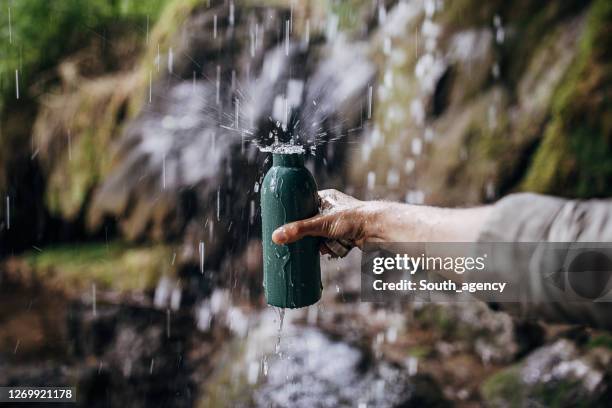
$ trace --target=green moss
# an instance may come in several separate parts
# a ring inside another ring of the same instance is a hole
[[[204,0],[171,0],[164,8],[152,31],[146,48],[144,52],[136,74],[138,84],[132,94],[128,107],[128,115],[131,117],[135,116],[140,110],[145,99],[145,95],[148,89],[149,81],[153,81],[159,73],[155,65],[156,58],[159,53],[164,53],[168,52],[176,34],[180,29],[187,18],[198,5],[205,5]]]
[[[226,343],[225,347],[217,354],[218,361],[213,365],[217,368],[209,375],[208,375],[199,399],[196,404],[197,407],[218,407],[253,406],[253,388],[257,386],[248,383],[245,370],[241,366],[244,362],[246,348],[243,340],[238,339]]]
[[[520,376],[520,366],[516,365],[505,369],[495,374],[484,381],[481,387],[481,393],[485,401],[489,404],[494,406],[499,405],[513,407],[519,407],[523,406],[523,400],[524,386],[521,381]]]
[[[432,350],[432,348],[427,346],[414,346],[416,347],[411,347],[408,351],[408,355],[415,358],[422,359],[427,357],[431,354]]]
[[[76,91],[49,96],[50,103],[44,104],[34,129],[35,137],[43,147],[41,155],[46,161],[48,175],[45,197],[46,206],[53,215],[71,221],[77,221],[87,207],[87,201],[98,182],[106,176],[112,164],[112,142],[120,133],[127,114],[133,116],[140,110],[151,79],[157,73],[154,62],[158,52],[166,52],[174,40],[174,36],[195,6],[203,3],[198,0],[182,1],[174,0],[167,5],[152,30],[139,65],[132,71],[80,82]]]
[[[129,0],[64,0],[60,2],[32,0],[2,1],[0,40],[0,104],[15,98],[15,70],[19,69],[20,77],[21,98],[27,97],[27,91],[33,83],[38,80],[37,73],[47,70],[54,65],[61,57],[82,47],[92,35],[99,35],[99,28],[120,21],[139,27],[145,27],[148,19],[154,21],[165,0],[151,0],[144,2]],[[139,34],[144,34],[145,30],[134,30]]]
[[[449,26],[455,29],[461,29],[466,27],[483,26],[487,26],[491,24],[493,16],[500,8],[502,2],[496,1],[490,1],[484,2],[473,0],[454,0],[445,5],[444,11],[440,17],[440,21],[445,25]]]
[[[555,93],[552,111],[552,117],[545,131],[543,140],[535,155],[532,163],[522,184],[522,189],[536,192],[575,197],[609,196],[612,192],[612,118],[612,99],[609,94],[612,87],[612,47],[608,40],[612,23],[612,3],[602,0],[594,2],[590,9],[586,28],[581,39],[578,57]]]
[[[365,0],[345,0],[341,1],[334,1],[330,2],[330,11],[338,17],[339,29],[351,31],[359,29],[363,27],[364,20],[364,16],[368,9],[372,5],[371,1]]]
[[[587,344],[587,348],[591,348],[602,347],[612,350],[612,334],[604,333],[603,333],[590,338]]]
[[[48,175],[45,193],[45,200],[48,210],[55,216],[72,221],[76,220],[86,205],[91,192],[98,182],[106,173],[111,162],[111,144],[115,137],[120,134],[121,126],[120,117],[130,95],[130,74],[119,74],[83,83],[77,92],[49,97],[53,103],[46,104],[39,114],[34,130],[35,136],[39,144],[43,146],[41,155],[48,169]]]
[[[458,326],[458,322],[453,317],[445,307],[437,305],[428,305],[428,306],[415,313],[415,317],[419,324],[426,328],[433,328],[440,332],[443,337],[447,338],[456,334],[456,330]]]
[[[130,247],[118,242],[108,243],[97,243],[56,246],[45,248],[41,251],[32,251],[24,255],[27,262],[39,278],[49,285],[72,290],[88,289],[93,282],[101,289],[124,291],[144,291],[153,289],[162,274],[173,275],[175,272],[171,264],[172,252],[168,247],[162,245],[146,247]]]
[[[498,372],[485,381],[481,387],[481,393],[487,405],[495,406],[522,407],[529,403],[549,407],[583,407],[592,406],[594,400],[582,394],[584,391],[579,380],[550,381],[527,385],[521,381],[521,365],[517,364]]]
[[[592,406],[592,401],[582,398],[580,381],[571,381],[557,381],[550,383],[539,384],[530,391],[530,399],[535,400],[543,406],[554,408],[560,407],[586,408]]]

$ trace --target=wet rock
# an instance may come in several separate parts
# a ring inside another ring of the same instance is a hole
[[[224,350],[219,364],[204,386],[201,403],[205,405],[212,405],[227,401],[228,395],[240,406],[283,407],[287,406],[302,407],[317,407],[356,406],[362,404],[385,407],[400,406],[448,406],[440,390],[434,381],[425,375],[411,375],[400,367],[381,361],[372,360],[365,351],[357,346],[349,344],[340,339],[332,339],[315,327],[307,327],[294,323],[293,319],[302,313],[291,311],[285,314],[281,332],[279,328],[281,316],[269,309],[250,320],[249,335],[232,341]]]
[[[74,339],[73,356],[82,361],[93,361],[84,367],[79,367],[79,388],[83,392],[82,401],[90,401],[95,404],[128,404],[134,406],[164,405],[172,403],[181,406],[191,406],[194,395],[194,386],[190,379],[191,368],[187,357],[188,351],[187,338],[192,321],[188,316],[169,311],[160,311],[139,307],[99,305],[95,312],[90,308],[75,304],[71,310],[69,322],[70,338]],[[104,396],[102,400],[95,401],[96,394]]]
[[[174,59],[162,58],[161,78],[152,84],[150,103],[144,105],[141,113],[129,123],[117,143],[110,171],[93,194],[86,220],[91,231],[99,230],[107,219],[116,219],[121,234],[130,240],[150,239],[167,240],[185,238],[185,247],[198,248],[201,241],[206,245],[205,270],[220,270],[227,253],[240,254],[258,232],[258,187],[265,169],[269,164],[255,146],[273,144],[275,131],[280,139],[292,136],[318,154],[307,162],[322,183],[340,174],[345,150],[343,146],[327,145],[326,142],[360,129],[365,103],[367,84],[373,80],[374,68],[367,58],[364,44],[347,42],[342,36],[327,45],[313,29],[309,42],[304,39],[304,33],[295,32],[288,43],[283,40],[289,10],[275,8],[243,7],[234,16],[234,26],[227,23],[228,6],[213,9],[197,8],[185,22],[189,35],[175,47],[171,44],[165,52]],[[218,39],[211,41],[215,13],[218,13]],[[197,251],[190,250],[191,262],[199,264]]]
[[[471,205],[491,201],[518,188],[533,188],[544,179],[534,172],[524,184],[523,180],[546,127],[550,123],[554,97],[561,87],[579,51],[579,38],[585,33],[586,17],[578,8],[572,12],[564,7],[538,10],[546,8],[532,3],[529,7],[546,15],[551,27],[541,32],[540,40],[517,41],[537,29],[532,26],[523,27],[518,15],[506,20],[495,14],[494,6],[483,7],[473,1],[459,4],[446,4],[440,9],[414,6],[413,13],[395,11],[411,7],[399,3],[388,15],[402,15],[404,20],[399,26],[422,34],[422,42],[398,38],[381,30],[389,38],[377,63],[382,74],[375,101],[377,111],[372,128],[364,137],[361,150],[354,153],[351,179],[360,195],[366,198],[385,198],[419,204],[426,203],[441,205]],[[544,166],[551,161],[540,160],[544,172],[552,178],[556,177],[555,166]],[[550,155],[555,149],[564,150],[562,143],[546,146]],[[556,128],[550,130],[551,138],[560,130]],[[522,60],[512,61],[513,55],[519,56]],[[490,23],[484,23],[485,16],[490,16]]]
[[[540,348],[533,352],[518,364],[496,374],[483,384],[482,393],[487,403],[493,406],[545,406],[562,407],[585,406],[606,406],[612,393],[610,383],[612,354],[609,349],[597,348],[582,350],[569,340],[561,339],[549,345]]]
[[[147,306],[130,304],[115,305],[99,300],[95,305],[67,298],[65,293],[52,291],[41,286],[26,286],[3,279],[0,294],[4,302],[0,322],[0,381],[3,385],[64,386],[77,387],[78,406],[192,406],[195,392],[191,374],[199,362],[190,357],[192,336],[197,336],[190,313],[154,309]],[[208,344],[204,339],[198,339],[197,346]]]
[[[483,303],[476,301],[462,304],[460,308],[431,304],[415,311],[416,324],[434,329],[441,334],[441,340],[436,347],[437,351],[441,357],[448,357],[458,351],[471,351],[485,364],[506,364],[514,361],[519,356],[529,351],[539,344],[537,340],[530,337],[532,333],[541,333],[541,329],[536,325],[528,325],[529,329],[525,329],[527,323],[515,322],[508,314],[493,311]]]
[[[411,377],[405,372],[384,363],[375,363],[371,366],[363,360],[363,355],[359,350],[340,342],[331,341],[322,334],[312,330],[303,330],[299,336],[299,341],[289,338],[281,348],[281,358],[272,358],[269,364],[268,373],[264,383],[255,393],[255,400],[259,406],[286,406],[307,407],[312,406],[325,407],[366,405],[379,407],[404,406],[447,406],[437,385],[433,380],[423,375]]]
[[[556,91],[550,119],[543,130],[543,139],[522,182],[522,188],[536,192],[573,197],[587,198],[608,196],[607,186],[612,175],[607,165],[598,166],[597,170],[591,168],[592,163],[607,163],[612,149],[609,140],[610,127],[606,118],[610,116],[610,104],[602,103],[603,94],[608,92],[607,76],[599,74],[610,64],[610,52],[609,43],[599,41],[605,37],[612,20],[612,8],[609,2],[595,1],[587,11],[579,40],[576,54],[568,71]],[[598,50],[599,44],[606,44],[605,50]],[[602,97],[594,97],[601,92]]]
[[[437,89],[444,86],[448,87],[445,103],[437,102],[440,107],[436,110],[437,115],[443,112],[442,108],[455,107],[467,101],[483,89],[491,78],[492,67],[495,62],[495,56],[493,46],[493,33],[488,29],[471,29],[455,33],[448,41],[446,57],[451,65],[447,84],[438,83],[436,93],[440,93],[442,89]]]

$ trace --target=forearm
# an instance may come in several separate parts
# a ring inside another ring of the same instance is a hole
[[[392,242],[475,242],[491,210],[491,206],[484,206],[466,209],[453,209],[384,202],[373,202],[372,220],[367,227],[371,229],[369,234],[375,241]]]

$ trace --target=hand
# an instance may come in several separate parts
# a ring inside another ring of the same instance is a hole
[[[277,245],[292,243],[306,236],[318,236],[333,239],[341,239],[352,242],[361,248],[366,241],[377,239],[374,232],[378,211],[378,203],[361,201],[336,190],[331,189],[319,191],[321,203],[320,207],[321,213],[311,218],[290,223],[276,229],[272,235],[272,239]]]
[[[306,236],[318,236],[332,239],[349,241],[362,248],[365,242],[475,242],[485,221],[491,210],[491,206],[487,206],[464,209],[452,209],[376,201],[361,201],[335,190],[324,190],[319,192],[321,200],[321,213],[311,218],[287,224],[274,231],[271,239],[278,245],[294,242]]]

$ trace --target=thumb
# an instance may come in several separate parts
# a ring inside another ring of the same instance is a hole
[[[306,236],[328,236],[330,221],[329,215],[318,215],[311,218],[290,223],[280,227],[273,232],[272,237],[273,242],[279,245],[292,243]]]

